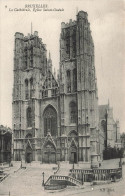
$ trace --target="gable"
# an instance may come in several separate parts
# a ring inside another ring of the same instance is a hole
[[[57,88],[58,86],[58,84],[52,73],[49,71],[48,72],[44,81],[42,88],[44,89],[48,89]]]

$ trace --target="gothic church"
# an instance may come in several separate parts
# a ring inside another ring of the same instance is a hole
[[[67,23],[61,22],[60,47],[60,55],[59,72],[57,78],[55,74],[52,70],[52,61],[49,53],[48,60],[46,46],[39,37],[36,31],[32,34],[25,36],[20,32],[15,33],[14,66],[13,104],[12,102],[13,114],[13,157],[14,161],[23,160],[27,162],[36,161],[43,163],[56,163],[59,161],[65,161],[71,163],[76,163],[86,168],[90,168],[93,165],[97,165],[101,159],[102,156],[101,145],[99,138],[99,130],[98,126],[99,122],[98,107],[98,96],[94,60],[94,45],[88,20],[87,12],[79,11],[76,17],[76,21],[71,20]]]

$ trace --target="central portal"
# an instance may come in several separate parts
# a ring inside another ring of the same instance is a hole
[[[44,147],[43,156],[43,163],[56,163],[56,151],[54,145],[50,143],[49,143]]]
[[[27,163],[31,163],[33,158],[32,157],[32,150],[30,146],[27,146],[26,150],[25,159]]]

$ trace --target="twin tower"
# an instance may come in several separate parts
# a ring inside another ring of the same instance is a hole
[[[76,163],[86,168],[90,168],[93,165],[98,165],[102,157],[102,150],[100,139],[100,131],[98,127],[99,122],[98,111],[98,101],[97,84],[95,72],[94,57],[94,45],[86,12],[80,11],[77,15],[76,21],[69,20],[69,23],[61,23],[60,46],[60,60],[58,77],[56,77],[52,70],[52,62],[50,54],[48,60],[46,46],[39,37],[37,32],[25,36],[21,33],[15,33],[14,66],[13,104],[12,102],[13,112],[13,158],[15,161],[22,160],[27,162],[36,161],[43,163],[56,163],[60,161],[72,163]]]

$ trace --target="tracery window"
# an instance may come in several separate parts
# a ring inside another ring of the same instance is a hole
[[[76,103],[75,102],[71,102],[69,106],[70,112],[70,122],[72,123],[76,123],[77,121],[77,110]]]
[[[57,115],[56,111],[52,106],[48,106],[45,110],[44,113],[43,117],[44,115],[44,136],[46,136],[48,132],[50,132],[52,136],[56,136],[57,132]]]
[[[28,107],[27,110],[27,127],[32,127],[32,111],[30,107]]]

